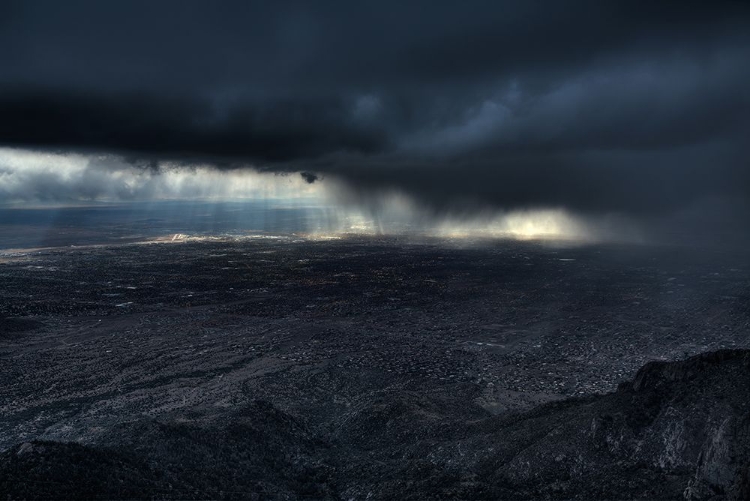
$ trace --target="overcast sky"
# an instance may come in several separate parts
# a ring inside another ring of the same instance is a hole
[[[221,169],[249,166],[265,170],[315,173],[344,179],[363,196],[380,188],[398,188],[439,209],[460,204],[494,205],[500,208],[559,207],[582,212],[659,216],[709,202],[744,203],[750,194],[750,2],[566,1],[382,1],[376,2],[278,1],[4,1],[0,3],[0,146],[82,153],[115,153],[143,169],[162,161],[210,163]]]

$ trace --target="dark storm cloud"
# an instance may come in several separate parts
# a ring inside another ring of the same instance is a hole
[[[208,101],[150,95],[104,95],[18,91],[7,91],[0,93],[0,135],[6,143],[21,146],[80,147],[138,154],[171,155],[201,158],[226,158],[262,162],[273,162],[312,158],[333,151],[356,151],[367,153],[381,148],[382,137],[351,122],[339,102],[331,100],[313,100],[260,103],[241,102],[221,108]]]
[[[150,159],[211,160],[222,166],[248,164],[270,170],[336,174],[363,191],[393,187],[405,189],[436,206],[450,206],[458,201],[512,207],[554,205],[589,211],[655,212],[676,209],[706,197],[746,198],[750,192],[746,138],[750,132],[750,17],[747,2],[533,2],[120,2],[24,2],[7,3],[0,35],[0,145],[120,152],[147,166]]]
[[[300,173],[302,177],[307,183],[311,184],[315,183],[318,179],[318,175],[315,175],[317,174],[310,172],[304,171]]]

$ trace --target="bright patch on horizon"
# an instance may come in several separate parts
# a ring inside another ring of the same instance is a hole
[[[110,203],[176,201],[203,203],[254,203],[258,210],[270,213],[290,208],[295,210],[296,217],[303,218],[307,236],[315,238],[333,238],[349,234],[372,235],[409,235],[450,239],[490,239],[507,238],[523,240],[537,239],[588,242],[622,237],[560,209],[519,210],[506,212],[493,210],[438,216],[406,194],[396,191],[375,194],[363,200],[351,192],[343,182],[334,178],[320,179],[311,183],[298,173],[283,175],[258,171],[253,169],[219,170],[209,165],[187,166],[164,162],[153,168],[135,166],[116,156],[53,153],[5,148],[0,148],[0,200],[10,203],[71,205],[94,202]],[[186,211],[183,217],[189,227],[191,217],[197,217],[196,211]]]
[[[523,240],[541,239],[570,240],[593,240],[593,235],[584,223],[563,210],[556,210],[544,209],[540,210],[512,211],[507,213],[485,217],[480,217],[456,222],[450,221],[440,225],[438,235],[450,237],[475,237],[498,238],[508,237]]]

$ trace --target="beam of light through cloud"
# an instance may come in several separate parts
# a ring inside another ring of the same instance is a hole
[[[0,148],[0,200],[13,205],[70,205],[92,203],[161,202],[165,201],[255,204],[253,210],[266,211],[288,208],[295,209],[295,216],[304,219],[304,224],[294,226],[313,238],[337,238],[348,234],[432,237],[453,240],[510,238],[590,242],[606,240],[637,240],[637,232],[621,221],[613,223],[602,218],[594,219],[575,215],[561,208],[546,208],[504,211],[493,209],[465,213],[453,212],[437,214],[407,194],[396,190],[385,191],[363,198],[359,197],[342,181],[330,176],[320,179],[311,173],[276,174],[251,169],[221,170],[208,165],[187,166],[163,161],[152,168],[138,167],[114,155],[67,154],[4,148]],[[187,211],[184,217],[189,219],[194,211]],[[163,210],[154,204],[154,211]]]
[[[321,197],[320,186],[309,182],[297,175],[280,175],[249,170],[220,171],[208,165],[187,166],[166,162],[159,163],[158,169],[146,169],[135,166],[116,156],[68,153],[64,154],[4,148],[0,148],[0,199],[4,202],[37,202],[60,203],[93,201],[110,202],[157,200],[218,200],[241,199],[317,199]]]

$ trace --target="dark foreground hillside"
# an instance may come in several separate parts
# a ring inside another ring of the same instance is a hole
[[[671,363],[649,363],[613,394],[554,402],[519,414],[492,416],[479,407],[445,405],[434,397],[407,391],[345,411],[327,433],[312,431],[297,419],[263,401],[248,401],[220,414],[185,416],[171,421],[145,420],[123,424],[101,436],[93,446],[35,440],[8,448],[0,458],[0,491],[3,499],[44,498],[87,498],[412,499],[569,499],[750,499],[750,350],[722,350]]]

